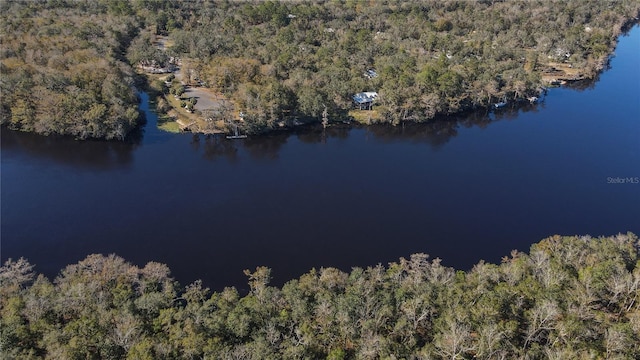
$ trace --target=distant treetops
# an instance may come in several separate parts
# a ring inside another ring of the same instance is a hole
[[[214,2],[181,4],[180,11],[165,10],[174,21],[172,27],[161,30],[173,41],[169,53],[188,60],[189,72],[213,89],[222,93],[244,114],[244,123],[249,131],[270,130],[289,118],[319,122],[326,107],[329,120],[343,120],[350,117],[367,118],[371,122],[427,121],[439,114],[450,114],[469,109],[491,107],[495,104],[527,100],[536,96],[548,80],[542,76],[548,69],[571,69],[574,77],[589,78],[601,69],[623,26],[639,14],[640,3],[632,1],[604,2],[595,0],[550,2],[495,1],[353,1],[285,2],[262,1],[230,3]],[[378,93],[375,101],[363,103],[354,100],[354,94]],[[364,116],[355,116],[352,109],[375,110]]]
[[[138,123],[138,101],[133,84],[133,71],[122,55],[139,30],[139,25],[134,16],[110,14],[96,2],[60,2],[7,1],[0,5],[0,20],[3,25],[0,31],[2,39],[0,90],[0,123],[14,129],[34,132],[45,135],[54,134],[70,135],[80,139],[92,138],[123,139]]]
[[[151,262],[141,269],[116,256],[91,255],[77,264],[67,266],[53,282],[33,272],[33,265],[23,259],[7,261],[0,269],[0,354],[7,359],[329,359],[640,359],[640,243],[633,233],[602,238],[554,236],[533,245],[528,254],[514,251],[498,265],[481,262],[468,271],[455,271],[421,253],[388,265],[353,269],[348,273],[332,268],[314,269],[280,288],[269,286],[270,269],[262,267],[246,272],[251,290],[242,297],[234,287],[211,293],[198,281],[182,289],[172,278],[166,265]]]
[[[438,115],[531,98],[545,85],[542,75],[570,70],[573,78],[589,78],[604,66],[622,28],[640,14],[640,3],[633,0],[608,1],[582,0],[535,2],[511,1],[327,1],[291,2],[259,1],[189,1],[121,0],[77,1],[61,0],[44,2],[12,1],[0,3],[2,50],[0,54],[0,123],[11,128],[45,134],[65,134],[81,138],[123,139],[138,123],[137,100],[133,83],[134,67],[166,69],[170,58],[181,58],[184,75],[225,95],[237,113],[242,112],[244,131],[259,132],[277,128],[281,123],[345,119],[354,116],[353,109],[375,109],[368,116],[372,122],[426,121]],[[375,91],[379,96],[365,107],[353,102],[353,94]],[[157,35],[169,36],[164,50],[153,44]]]

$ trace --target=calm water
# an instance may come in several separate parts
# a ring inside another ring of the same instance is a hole
[[[597,81],[578,90],[553,88],[541,105],[472,116],[421,126],[312,130],[237,141],[156,131],[156,116],[148,111],[147,97],[142,94],[148,125],[138,143],[80,142],[2,131],[1,259],[24,256],[51,277],[67,264],[77,262],[91,253],[115,253],[140,266],[151,260],[167,263],[182,285],[200,278],[215,290],[227,285],[246,287],[242,269],[264,265],[273,268],[274,283],[279,284],[314,267],[333,266],[348,270],[352,266],[383,264],[420,251],[443,259],[443,264],[465,269],[482,259],[496,263],[513,249],[527,250],[530,244],[553,234],[609,235],[630,230],[640,235],[640,184],[611,184],[607,178],[640,178],[640,28],[635,27],[628,36],[622,37],[610,68]]]

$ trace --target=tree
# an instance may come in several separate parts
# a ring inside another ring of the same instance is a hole
[[[124,109],[136,104],[131,66],[165,67],[171,55],[183,59],[181,69],[186,84],[203,81],[247,112],[246,126],[259,132],[272,128],[285,117],[299,115],[320,119],[325,104],[332,118],[348,118],[353,94],[362,91],[378,91],[381,105],[375,120],[395,124],[408,120],[421,121],[443,114],[489,106],[497,98],[534,96],[543,84],[541,72],[552,65],[549,56],[572,66],[582,77],[593,77],[603,67],[622,28],[640,8],[636,2],[622,1],[611,4],[593,0],[578,4],[567,2],[514,4],[500,1],[465,3],[429,0],[414,4],[348,2],[339,7],[333,2],[306,4],[273,2],[233,3],[204,6],[199,2],[167,3],[137,0],[129,3],[123,1],[87,3],[47,2],[41,4],[10,2],[2,9],[2,37],[6,51],[2,51],[3,95],[0,99],[1,121],[13,128],[46,134],[61,133],[79,137],[118,137],[132,129],[116,115],[121,108],[109,106],[125,101]],[[107,115],[84,124],[82,114],[95,103],[107,105]],[[43,88],[41,99],[64,97],[68,108],[57,114],[54,101],[32,101],[34,88]],[[154,45],[154,32],[167,33],[173,45],[164,50]],[[90,96],[78,102],[67,88],[71,84]],[[373,68],[380,76],[368,80],[362,73]],[[111,73],[106,92],[97,91]],[[248,89],[259,97],[248,96]]]
[[[185,93],[185,88],[183,85],[179,84],[173,84],[170,89],[170,93],[175,96],[178,97]]]
[[[439,330],[434,340],[434,344],[436,349],[436,353],[445,359],[449,359],[453,360],[465,358],[477,350],[471,336],[471,328],[467,324],[451,318],[447,318],[444,324]]]
[[[247,272],[250,292],[242,297],[234,287],[211,293],[199,280],[181,289],[174,283],[167,265],[151,262],[141,269],[114,255],[91,255],[77,264],[67,266],[53,283],[40,275],[34,281],[32,267],[26,260],[8,261],[0,270],[0,343],[4,355],[17,358],[223,358],[228,356],[268,358],[291,357],[324,358],[432,357],[442,359],[493,358],[558,358],[590,356],[600,358],[637,358],[640,352],[638,305],[626,296],[628,276],[639,279],[637,236],[628,234],[606,238],[574,237],[552,237],[533,245],[529,254],[514,252],[499,265],[480,263],[467,273],[443,267],[439,260],[429,261],[425,254],[416,254],[385,267],[354,268],[348,273],[332,268],[313,270],[279,288],[269,286],[271,270],[263,266]],[[563,274],[547,276],[541,267]],[[548,279],[564,278],[559,286]],[[581,293],[591,296],[583,301]],[[604,262],[603,268],[593,267]]]
[[[322,124],[325,129],[328,125],[329,124],[328,113],[326,105],[324,105],[324,109],[322,115]]]
[[[34,266],[22,257],[15,261],[9,258],[0,269],[0,289],[11,289],[16,290],[28,285],[34,278],[35,274],[33,270]]]

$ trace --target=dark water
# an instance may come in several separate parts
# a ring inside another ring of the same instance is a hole
[[[495,263],[514,249],[527,250],[530,244],[553,234],[609,235],[630,230],[640,235],[640,184],[631,183],[640,173],[640,28],[635,27],[628,36],[622,37],[610,68],[594,83],[583,83],[580,89],[552,89],[542,104],[488,114],[477,114],[421,126],[313,130],[235,141],[201,136],[167,134],[155,129],[156,116],[148,111],[147,96],[141,95],[149,123],[139,143],[79,142],[68,139],[47,138],[2,130],[1,259],[24,256],[37,265],[38,270],[52,277],[66,264],[77,262],[90,253],[115,253],[140,266],[151,260],[167,263],[183,285],[199,278],[216,290],[226,285],[246,286],[242,269],[263,265],[273,268],[274,283],[280,284],[315,267],[332,266],[344,269],[390,262],[423,251],[451,266],[466,269],[482,259]],[[615,185],[610,178],[632,179]]]

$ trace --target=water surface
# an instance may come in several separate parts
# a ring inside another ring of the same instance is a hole
[[[140,267],[149,261],[166,262],[182,285],[201,278],[215,290],[231,284],[246,289],[243,269],[264,265],[273,268],[274,283],[280,284],[313,268],[333,266],[343,269],[387,263],[420,251],[443,259],[443,264],[466,270],[482,259],[496,263],[513,249],[527,250],[532,243],[554,234],[608,235],[631,230],[640,235],[640,183],[611,183],[610,178],[640,178],[640,28],[635,27],[628,36],[622,36],[609,70],[580,90],[552,89],[540,105],[505,109],[495,113],[478,113],[425,125],[389,127],[311,129],[233,141],[219,138],[159,132],[155,127],[156,116],[148,110],[147,95],[141,94],[148,123],[139,142],[119,143],[50,138],[2,130],[1,177],[1,259],[25,257],[37,265],[37,270],[53,277],[65,265],[77,262],[91,253],[117,253]]]

